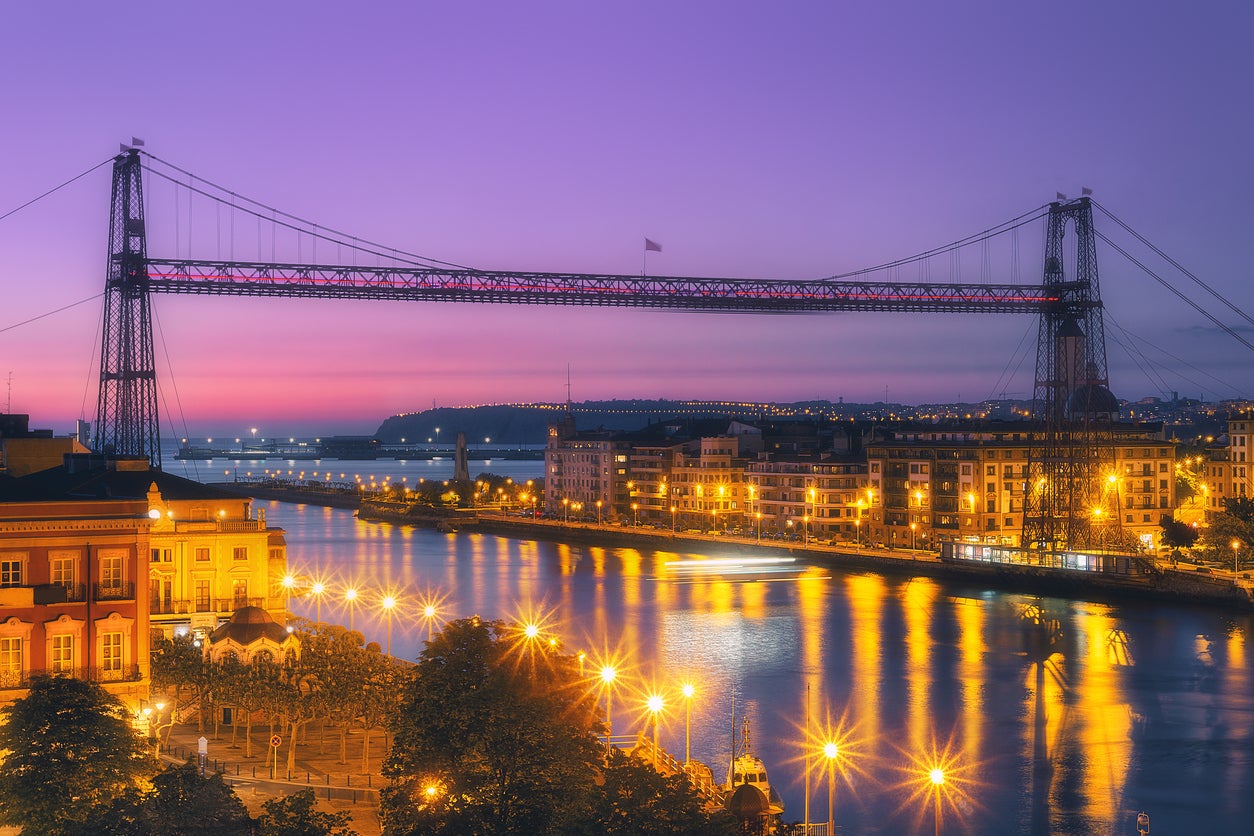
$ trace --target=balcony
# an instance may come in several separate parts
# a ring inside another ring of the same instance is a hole
[[[176,521],[175,526],[176,533],[195,533],[199,532],[212,533],[239,533],[262,532],[267,530],[260,520],[226,519],[196,520]]]
[[[93,591],[94,599],[98,601],[119,601],[134,600],[135,585],[132,581],[107,584],[93,584]]]
[[[193,612],[192,606],[192,602],[187,600],[152,600],[150,604],[150,615],[156,615],[189,614]]]
[[[128,665],[115,668],[91,667],[81,667],[57,671],[47,669],[26,671],[0,670],[0,690],[25,689],[29,687],[32,678],[43,675],[52,676],[64,676],[102,683],[139,681],[140,673],[138,665]]]

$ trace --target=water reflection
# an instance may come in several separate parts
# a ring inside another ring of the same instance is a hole
[[[750,574],[674,572],[671,566],[718,566],[709,555],[566,546],[479,535],[451,535],[357,522],[346,512],[270,504],[270,519],[287,529],[292,568],[329,583],[323,613],[350,611],[343,593],[351,583],[361,592],[351,611],[357,627],[382,645],[387,625],[377,603],[385,588],[400,593],[392,644],[395,653],[414,659],[428,634],[419,606],[429,595],[442,595],[441,616],[522,619],[528,612],[545,614],[567,650],[585,650],[590,660],[614,659],[620,670],[612,692],[615,734],[652,733],[651,716],[641,707],[648,688],[664,698],[658,736],[669,751],[683,754],[684,728],[677,688],[686,679],[697,687],[691,702],[692,753],[722,777],[732,749],[731,701],[752,714],[755,750],[766,760],[791,820],[803,817],[805,687],[809,685],[816,720],[844,719],[857,746],[857,772],[841,773],[839,820],[846,832],[891,834],[929,829],[939,799],[946,832],[1090,834],[1133,831],[1136,812],[1148,811],[1158,832],[1241,831],[1251,814],[1254,702],[1246,642],[1251,621],[1195,609],[1154,606],[1108,606],[994,593],[926,579],[904,580],[804,566],[780,583]],[[944,795],[916,794],[923,764],[948,754]],[[314,601],[293,601],[293,610],[312,616]]]

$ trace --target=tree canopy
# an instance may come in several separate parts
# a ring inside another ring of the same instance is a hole
[[[381,811],[386,834],[451,833],[538,834],[551,832],[567,799],[583,793],[600,755],[595,695],[580,682],[574,657],[564,656],[500,622],[466,619],[450,623],[425,649],[404,692],[392,748],[383,770],[392,781],[383,793]]]
[[[69,833],[87,821],[94,812],[135,787],[154,770],[149,750],[132,726],[121,703],[96,683],[63,676],[34,676],[27,695],[0,711],[0,823],[22,828],[22,833],[46,836]]]
[[[391,781],[381,794],[381,815],[386,836],[421,834],[650,834],[727,833],[728,818],[706,815],[684,776],[663,776],[648,765],[616,753],[606,762],[596,690],[579,672],[578,658],[562,654],[540,636],[529,637],[522,628],[474,618],[452,622],[427,645],[405,688],[395,724],[395,738],[383,772]]]
[[[292,795],[280,797],[264,802],[262,815],[257,820],[257,836],[356,836],[355,832],[347,827],[352,817],[347,813],[326,813],[317,810],[313,789],[305,789]]]
[[[220,774],[214,773],[202,777],[197,765],[190,761],[180,765],[169,765],[152,779],[152,789],[147,792],[133,790],[118,798],[101,814],[96,815],[80,830],[81,836],[161,836],[177,833],[181,836],[249,836],[252,832],[252,820],[243,804]]]

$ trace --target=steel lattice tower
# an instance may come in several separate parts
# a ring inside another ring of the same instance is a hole
[[[108,258],[102,337],[99,391],[93,442],[95,452],[123,456],[146,456],[153,467],[161,467],[154,355],[148,281],[145,228],[139,151],[130,148],[114,159]]]
[[[1050,550],[1103,548],[1122,543],[1117,485],[1108,489],[1106,480],[1114,465],[1114,422],[1118,415],[1118,404],[1109,389],[1102,306],[1099,291],[1095,236],[1090,199],[1085,197],[1069,202],[1056,202],[1050,205],[1045,253],[1043,286],[1057,299],[1041,309],[1033,407],[1034,428],[1024,489],[1023,546]],[[1065,277],[1063,241],[1067,224],[1073,225],[1076,238],[1074,278]]]

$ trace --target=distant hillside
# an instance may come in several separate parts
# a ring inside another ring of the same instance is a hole
[[[514,404],[451,408],[439,408],[389,417],[379,427],[374,435],[383,443],[438,441],[443,444],[452,444],[458,431],[466,433],[468,442],[478,444],[488,437],[493,444],[544,444],[548,424],[561,420],[565,410],[565,404]],[[645,427],[648,423],[681,415],[692,417],[755,417],[779,414],[780,407],[773,405],[657,400],[614,400],[610,401],[589,401],[571,405],[579,429],[599,428],[633,430]],[[826,410],[832,410],[832,404],[826,404]]]

